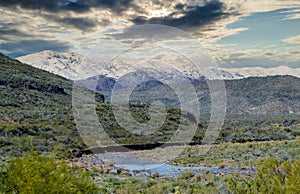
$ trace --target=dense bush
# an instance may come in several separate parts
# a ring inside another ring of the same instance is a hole
[[[0,171],[0,193],[18,193],[22,194],[39,193],[96,193],[98,187],[90,180],[89,175],[76,168],[68,166],[66,162],[59,160],[54,157],[50,156],[51,157],[42,156],[39,154],[36,153],[32,154],[27,154],[26,156],[12,159],[8,165],[3,167]]]
[[[228,187],[232,192],[237,193],[274,193],[291,194],[300,192],[300,161],[299,159],[293,162],[280,162],[274,158],[264,162],[259,166],[259,169],[254,178],[250,178],[239,181],[236,177],[229,179],[228,183]]]

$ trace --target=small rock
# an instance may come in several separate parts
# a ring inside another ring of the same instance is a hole
[[[255,150],[253,154],[252,152],[252,155],[258,157],[262,155],[262,151],[260,150]]]

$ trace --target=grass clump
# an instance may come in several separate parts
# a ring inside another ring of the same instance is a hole
[[[32,154],[27,154],[23,157],[14,158],[10,161],[8,165],[4,166],[0,171],[0,193],[24,193],[28,194],[35,193],[96,193],[98,189],[97,185],[91,180],[88,174],[75,167],[71,167],[64,161],[58,159],[53,156],[43,156],[37,152]]]

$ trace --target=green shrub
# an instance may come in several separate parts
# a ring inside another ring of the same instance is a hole
[[[288,161],[280,162],[273,158],[271,159],[266,161],[261,165],[260,164],[259,169],[254,178],[250,178],[240,181],[239,182],[237,178],[233,177],[228,180],[228,187],[232,192],[237,193],[274,193],[291,194],[300,192],[300,161],[299,159],[293,162],[286,162]]]
[[[52,156],[42,156],[36,153],[31,154],[27,154],[23,157],[16,158],[11,160],[7,166],[3,167],[0,171],[0,193],[24,193],[28,194],[35,193],[95,193],[98,189],[97,185],[93,183],[89,176],[77,168],[68,166],[66,162],[59,160]]]
[[[298,128],[297,130],[293,130],[291,131],[291,135],[296,136],[300,136],[300,130]]]

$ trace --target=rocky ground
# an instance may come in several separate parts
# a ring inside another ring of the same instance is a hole
[[[220,176],[227,174],[237,173],[246,177],[251,176],[256,172],[256,167],[260,162],[272,157],[274,157],[280,160],[293,160],[299,158],[300,144],[300,138],[288,141],[276,141],[240,143],[225,143],[211,146],[206,153],[200,152],[208,147],[202,145],[190,146],[185,146],[182,153],[172,160],[166,162],[158,158],[154,153],[160,152],[160,155],[166,155],[174,150],[178,150],[180,146],[176,146],[164,148],[157,148],[158,151],[149,150],[139,151],[134,151],[123,153],[112,152],[100,154],[96,154],[84,155],[79,158],[73,158],[72,163],[88,171],[104,173],[121,173],[133,176],[145,177],[156,173],[159,176],[176,176],[182,172],[191,171],[195,173],[209,171],[213,174]]]

